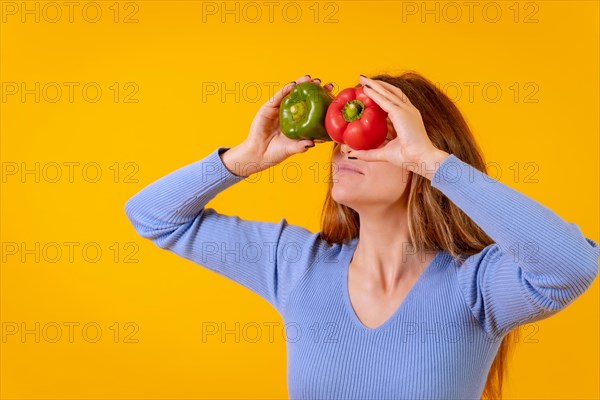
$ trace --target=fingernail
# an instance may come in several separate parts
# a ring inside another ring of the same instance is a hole
[[[361,74],[360,75],[360,76],[366,78],[366,76]]]
[[[370,89],[372,89],[371,86],[370,86],[367,84],[363,85]]]
[[[306,145],[305,148],[311,148],[315,146],[314,144],[312,145]]]
[[[319,78],[315,78],[312,80],[317,81],[320,83],[321,83],[321,79]]]
[[[294,84],[295,86],[296,82],[296,81],[292,81],[288,83],[285,85]]]
[[[329,86],[329,85],[333,88],[334,88],[334,84],[332,83],[328,83],[325,85],[323,86]]]
[[[310,78],[311,77],[308,73],[307,75],[304,76]]]
[[[357,159],[357,157],[348,156],[348,159]]]

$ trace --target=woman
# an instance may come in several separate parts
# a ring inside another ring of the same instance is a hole
[[[520,325],[544,319],[563,309],[588,289],[598,274],[599,245],[584,236],[576,224],[566,222],[544,206],[486,175],[483,159],[468,126],[455,105],[428,80],[412,71],[398,76],[359,77],[366,93],[388,113],[388,138],[378,149],[357,151],[339,143],[333,145],[331,178],[323,210],[322,231],[314,233],[281,219],[279,223],[249,221],[219,213],[204,206],[221,191],[255,173],[264,170],[315,145],[311,140],[290,140],[279,131],[278,104],[296,83],[312,80],[308,75],[288,84],[261,107],[244,142],[232,148],[220,147],[203,159],[175,171],[144,188],[126,203],[125,211],[138,233],[158,245],[235,281],[263,297],[279,311],[287,327],[295,330],[287,339],[289,396],[293,398],[461,398],[500,398],[503,372],[512,330]]]

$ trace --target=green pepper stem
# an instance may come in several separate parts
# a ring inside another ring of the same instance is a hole
[[[342,114],[344,118],[347,122],[351,122],[357,120],[361,117],[365,107],[363,103],[359,100],[355,99],[355,100],[348,101],[345,105],[342,110]]]
[[[306,106],[304,102],[297,102],[290,106],[289,110],[292,117],[294,121],[297,121],[303,118],[306,112]]]

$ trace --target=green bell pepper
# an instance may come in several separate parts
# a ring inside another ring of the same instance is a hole
[[[284,135],[289,138],[298,140],[307,139],[311,139],[316,143],[321,142],[332,141],[325,128],[325,118],[328,108],[334,97],[321,86],[312,82],[304,82],[296,85],[287,96],[282,99],[280,106],[279,118],[280,128]]]

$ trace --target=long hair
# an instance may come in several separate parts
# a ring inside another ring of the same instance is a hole
[[[460,209],[455,205],[440,191],[432,187],[428,179],[410,171],[410,179],[407,187],[408,193],[408,225],[411,243],[418,254],[422,251],[443,250],[451,254],[453,258],[461,260],[460,255],[473,255],[495,242]],[[482,172],[487,174],[486,166],[481,152],[463,116],[455,104],[429,80],[414,71],[407,71],[398,76],[383,74],[372,76],[371,79],[380,80],[400,88],[421,114],[426,131],[433,145],[437,148],[452,154]],[[359,235],[359,216],[356,211],[333,200],[331,196],[332,180],[329,178],[329,185],[322,211],[320,236],[329,243],[346,243]],[[495,358],[490,368],[482,395],[482,399],[501,399],[503,379],[507,373],[507,364],[517,332],[516,328],[503,337]],[[332,156],[340,145],[335,142]]]

